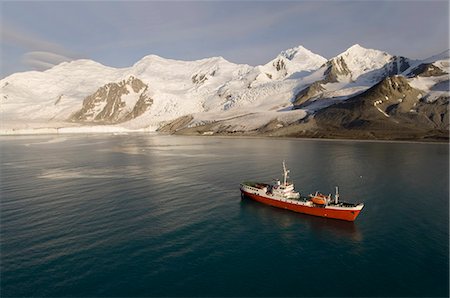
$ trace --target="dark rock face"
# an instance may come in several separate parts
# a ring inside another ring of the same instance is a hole
[[[326,65],[327,68],[324,73],[324,78],[322,81],[323,84],[338,82],[338,77],[341,76],[347,76],[351,75],[351,72],[348,67],[343,57],[338,57],[340,58],[335,58],[327,62]]]
[[[343,57],[332,59],[326,63],[327,68],[324,74],[324,78],[322,81],[323,84],[330,83],[334,83],[339,81],[339,77],[347,77],[352,81],[364,79],[368,79],[374,83],[378,82],[384,78],[388,76],[398,75],[402,73],[410,67],[409,59],[401,56],[393,56],[388,63],[386,63],[383,67],[369,71],[363,74],[359,78],[352,77],[352,73],[345,62]]]
[[[421,131],[434,130],[439,130],[448,131],[449,126],[448,117],[448,97],[443,97],[433,102],[429,103],[425,102],[422,97],[422,92],[411,87],[403,76],[394,76],[388,77],[362,93],[341,103],[335,104],[328,107],[317,112],[314,118],[319,128],[327,130],[382,130],[386,131],[405,130]]]
[[[343,58],[344,57],[340,57],[329,60],[325,65],[321,66],[326,68],[323,79],[320,80],[313,83],[296,94],[292,102],[295,109],[302,108],[304,103],[306,103],[310,99],[318,96],[326,90],[323,86],[328,83],[333,83],[338,82],[338,78],[341,76],[351,76],[351,72],[348,67]]]
[[[278,71],[285,70],[286,68],[286,66],[283,59],[278,59],[277,61],[273,63],[273,65],[276,69]]]
[[[272,63],[273,67],[275,67],[276,71],[282,75],[282,76],[286,76],[287,74],[286,62],[285,62],[284,58],[280,58],[278,59]],[[271,76],[270,77],[271,79]]]
[[[339,57],[328,61],[325,65],[326,68],[323,79],[317,81],[305,88],[295,95],[293,102],[294,108],[302,108],[302,105],[310,99],[318,96],[325,91],[324,84],[340,82],[338,78],[343,77],[353,82],[352,73],[348,67],[343,57]],[[362,75],[356,79],[361,80],[367,79],[375,83],[388,76],[400,74],[410,67],[408,58],[395,56],[391,60],[381,68],[370,71]]]
[[[213,77],[216,75],[216,69],[212,69],[212,70],[206,73],[198,73],[191,76],[192,83],[197,85],[201,85],[202,84],[208,80],[208,78]]]
[[[170,133],[174,133],[179,130],[184,128],[193,120],[193,116],[189,115],[185,115],[187,116],[182,116],[164,125],[158,129],[159,132]]]
[[[386,70],[384,76],[389,76],[398,75],[402,73],[410,67],[410,64],[409,59],[406,58],[401,56],[394,56],[388,64],[384,67]]]
[[[293,101],[294,108],[302,108],[302,105],[310,99],[318,95],[324,91],[326,90],[321,86],[322,81],[316,81],[307,87],[301,90],[295,97]]]
[[[422,63],[413,69],[408,73],[408,77],[414,77],[419,76],[424,77],[439,76],[447,74],[447,73],[442,70],[438,67],[434,65],[431,63]]]
[[[201,84],[203,83],[208,79],[206,75],[204,74],[196,74],[194,75],[193,75],[191,79],[192,79],[192,83],[195,84]]]
[[[424,122],[424,124],[429,126],[433,126],[437,129],[442,130],[449,130],[449,113],[448,109],[450,96],[441,96],[435,101],[431,103],[420,102],[416,107],[417,114],[424,116],[420,119]]]
[[[72,121],[90,122],[115,123],[119,123],[133,119],[143,114],[151,105],[154,101],[147,95],[148,86],[139,79],[132,76],[118,83],[110,83],[101,87],[93,94],[84,99],[82,109],[74,114],[71,118]],[[128,102],[133,106],[128,106],[125,97],[131,95],[138,99]]]

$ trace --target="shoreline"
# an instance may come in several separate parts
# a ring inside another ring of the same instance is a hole
[[[0,130],[0,138],[19,137],[47,136],[88,135],[111,135],[115,136],[132,135],[166,136],[185,137],[223,138],[246,139],[271,139],[313,141],[342,142],[359,142],[382,143],[403,143],[426,144],[449,144],[449,140],[435,139],[394,139],[372,138],[342,138],[319,136],[321,137],[301,136],[294,136],[272,135],[263,134],[259,135],[251,134],[222,134],[220,133],[208,135],[200,134],[173,133],[153,131],[143,129],[133,130],[120,127],[116,127],[108,126],[108,129],[104,129],[105,127],[98,129],[77,129],[77,127],[65,128],[48,128],[26,129],[19,129],[6,133]]]

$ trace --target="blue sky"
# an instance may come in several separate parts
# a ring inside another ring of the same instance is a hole
[[[106,65],[117,67],[130,66],[146,55],[153,54],[172,59],[191,60],[217,56],[222,56],[229,61],[253,65],[264,64],[275,57],[282,50],[301,45],[326,58],[331,58],[356,43],[368,48],[373,48],[412,58],[425,58],[443,51],[449,48],[449,1],[195,1],[136,1],[132,2],[112,1],[1,1],[1,77],[17,72],[35,69],[42,70],[62,61],[81,58],[92,59]]]

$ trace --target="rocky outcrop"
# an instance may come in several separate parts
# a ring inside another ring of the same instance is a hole
[[[304,103],[315,97],[319,97],[326,89],[322,86],[329,83],[334,83],[339,82],[339,78],[344,78],[347,80],[351,78],[351,72],[346,63],[343,57],[337,57],[330,60],[324,65],[325,69],[323,78],[311,84],[297,93],[292,101],[293,107],[295,109],[302,108]]]
[[[286,69],[286,65],[284,61],[284,59],[279,58],[278,60],[273,62],[273,66],[275,67],[277,71],[284,71],[285,73]]]
[[[338,82],[338,78],[343,76],[346,77],[351,77],[351,72],[346,63],[343,57],[336,57],[336,58],[329,60],[326,65],[327,67],[324,73],[324,77],[322,81],[323,84],[330,83]]]
[[[382,77],[398,75],[401,74],[410,67],[410,63],[409,59],[401,56],[393,56],[390,61],[389,63],[384,66],[385,71],[382,75]]]
[[[193,115],[186,115],[178,118],[165,124],[158,129],[159,132],[166,133],[174,133],[181,129],[185,128],[193,119]]]
[[[354,82],[355,80],[376,83],[388,76],[392,76],[400,74],[410,67],[409,59],[399,56],[394,56],[385,64],[382,67],[373,69],[357,76],[352,71],[347,64],[343,56],[339,56],[328,61],[323,67],[325,68],[323,78],[311,84],[296,94],[292,102],[295,109],[303,107],[311,98],[323,97],[323,94],[326,90],[325,85],[331,83],[343,82],[348,83]]]
[[[293,101],[293,104],[295,109],[300,108],[302,108],[304,103],[308,101],[310,99],[318,95],[324,91],[326,90],[324,89],[322,85],[322,81],[316,81],[307,87],[303,89],[298,93],[296,95]]]
[[[414,68],[408,73],[408,77],[414,77],[418,76],[425,77],[439,76],[447,74],[447,73],[443,71],[443,70],[436,66],[432,63],[423,63]]]
[[[131,76],[127,79],[117,83],[110,83],[101,87],[93,94],[86,97],[83,102],[83,108],[70,117],[72,121],[83,122],[118,123],[133,119],[143,114],[151,105],[153,101],[148,94],[148,86],[139,79]]]
[[[319,55],[315,54],[301,46],[299,46],[281,52],[276,58],[264,65],[257,67],[260,72],[260,74],[255,78],[267,83],[267,80],[281,80],[285,78],[297,78],[308,74],[320,68],[327,60]]]
[[[423,120],[425,125],[434,127],[439,130],[447,130],[448,132],[449,126],[449,111],[448,109],[450,96],[441,96],[435,101],[431,103],[427,103],[422,101],[417,104],[415,108],[415,112],[419,115],[425,116],[417,120]]]
[[[212,70],[207,73],[199,73],[192,75],[191,79],[193,84],[201,85],[202,84],[206,81],[207,81],[209,77],[214,77],[216,73],[217,69],[218,68],[213,68]]]
[[[448,132],[448,97],[429,103],[424,100],[422,92],[410,86],[405,78],[400,76],[395,76],[386,78],[366,91],[341,103],[335,104],[328,107],[317,112],[314,118],[320,128],[326,130],[365,130],[369,131],[378,130],[402,131],[401,130],[417,131],[440,130]]]
[[[208,79],[205,74],[197,74],[193,75],[191,79],[192,79],[192,83],[195,84],[201,84],[207,80]]]

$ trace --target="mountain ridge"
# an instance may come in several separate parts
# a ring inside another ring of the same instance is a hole
[[[282,51],[273,59],[264,65],[254,66],[233,63],[219,56],[191,61],[168,59],[155,55],[147,55],[128,68],[115,68],[87,59],[64,62],[44,72],[28,72],[13,74],[0,80],[1,96],[0,114],[3,120],[0,132],[11,132],[17,129],[14,125],[19,119],[33,129],[38,121],[40,126],[50,126],[67,122],[72,126],[86,127],[86,123],[112,125],[121,129],[145,131],[156,131],[163,127],[176,127],[176,133],[221,134],[281,134],[285,131],[298,129],[305,130],[317,130],[322,110],[358,96],[385,79],[400,75],[404,80],[401,84],[407,84],[425,94],[419,105],[429,105],[420,111],[433,111],[430,105],[437,104],[444,105],[448,96],[448,75],[449,71],[448,50],[422,60],[414,60],[363,47],[357,44],[328,60],[300,46]],[[137,107],[138,97],[126,98],[138,94],[125,85],[130,78],[146,88],[144,98]],[[448,123],[441,121],[445,125],[438,128],[448,132]],[[108,108],[102,113],[99,107]],[[418,126],[427,124],[418,121]],[[169,125],[175,121],[178,125]],[[414,125],[408,125],[414,131]],[[343,126],[339,130],[349,129]]]

